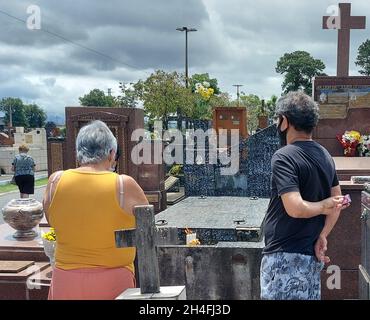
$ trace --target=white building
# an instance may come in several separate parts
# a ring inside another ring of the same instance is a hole
[[[28,153],[34,160],[36,165],[36,171],[47,171],[47,143],[46,132],[44,128],[37,128],[28,133],[24,133],[24,127],[16,127],[16,133],[14,133],[14,145],[11,147],[0,147],[0,169],[3,173],[8,174],[12,174],[11,168],[14,157],[19,153],[18,148],[21,144],[26,144],[30,149]]]

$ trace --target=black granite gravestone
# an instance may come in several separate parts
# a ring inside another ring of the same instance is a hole
[[[279,147],[279,140],[276,133],[276,126],[274,125],[262,130],[246,139],[240,141],[239,148],[239,173],[230,176],[221,174],[222,164],[209,164],[208,160],[209,150],[207,143],[205,152],[206,156],[205,163],[201,164],[184,164],[185,186],[185,190],[186,196],[227,196],[246,197],[251,196],[266,197],[270,197],[270,184],[271,170],[270,163],[272,156]]]

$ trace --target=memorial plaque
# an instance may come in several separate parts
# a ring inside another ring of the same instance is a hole
[[[314,80],[314,90],[313,94],[315,101],[319,104],[320,114],[320,120],[318,125],[313,132],[313,138],[327,149],[332,156],[343,156],[343,149],[335,136],[341,135],[348,130],[354,130],[358,131],[362,134],[370,134],[370,124],[368,120],[370,117],[370,77],[316,77]]]

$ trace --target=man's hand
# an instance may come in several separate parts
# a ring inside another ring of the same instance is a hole
[[[317,241],[316,242],[314,249],[315,249],[315,253],[317,260],[326,264],[330,263],[330,259],[329,257],[325,255],[327,250],[327,239],[324,235],[320,235]]]
[[[329,215],[342,209],[347,208],[347,206],[343,207],[343,203],[344,197],[342,196],[334,196],[321,201],[322,209],[323,207],[323,212],[325,215]]]

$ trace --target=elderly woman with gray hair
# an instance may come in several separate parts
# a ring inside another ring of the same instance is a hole
[[[112,172],[116,161],[117,141],[106,124],[100,121],[94,121],[81,129],[76,140],[77,157],[80,167],[62,172],[57,172],[50,176],[44,198],[44,207],[47,219],[56,232],[56,252],[55,257],[56,263],[53,273],[51,287],[49,293],[49,299],[84,299],[88,300],[97,299],[113,299],[128,288],[135,287],[134,266],[135,248],[125,248],[119,249],[115,247],[114,231],[118,229],[127,229],[135,227],[135,219],[133,215],[133,206],[149,204],[143,191],[133,178]]]

